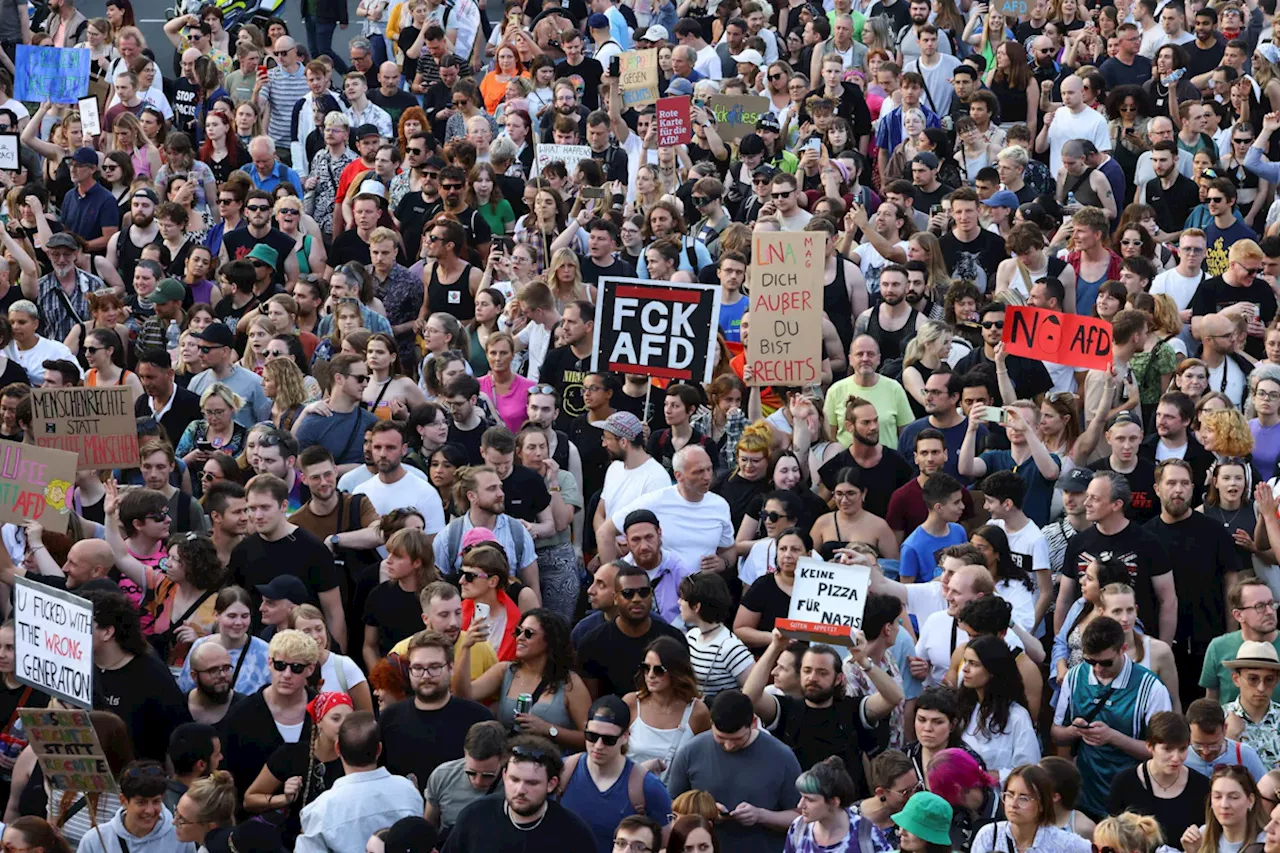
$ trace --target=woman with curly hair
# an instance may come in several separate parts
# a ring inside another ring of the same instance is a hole
[[[660,637],[648,644],[635,677],[635,691],[622,696],[631,713],[629,756],[638,763],[644,764],[664,780],[674,754],[696,735],[709,730],[711,726],[710,712],[702,698],[687,648],[679,641],[671,637]]]
[[[967,722],[962,738],[983,760],[987,768],[1005,777],[1016,767],[1037,762],[1041,754],[1032,719],[1028,711],[1024,683],[1013,654],[1002,638],[982,635],[969,642],[964,652],[958,703],[960,719]]]
[[[287,430],[296,422],[307,402],[308,398],[302,373],[291,359],[277,358],[268,360],[264,366],[262,376],[263,392],[272,402],[271,421],[277,428]]]
[[[584,730],[591,698],[584,681],[574,670],[575,656],[568,623],[559,614],[544,608],[536,608],[524,613],[513,630],[516,638],[514,659],[499,662],[473,681],[470,674],[469,655],[476,638],[473,632],[464,632],[455,668],[457,695],[491,703],[496,717],[509,731],[546,736],[566,751],[579,751],[585,747]],[[517,711],[517,699],[522,694],[533,695],[528,712]]]
[[[982,293],[971,280],[956,280],[947,290],[943,300],[944,314],[944,322],[951,327],[973,347],[982,346],[980,330],[978,326],[978,309],[981,303]]]
[[[1250,461],[1251,478],[1246,487],[1251,491],[1253,483],[1259,481],[1252,465],[1253,435],[1246,418],[1237,408],[1223,408],[1212,411],[1201,411],[1196,432],[1196,436],[1205,449],[1213,453],[1220,460],[1232,457],[1240,457]]]

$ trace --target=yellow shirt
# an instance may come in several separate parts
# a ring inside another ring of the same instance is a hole
[[[490,668],[499,662],[495,651],[490,643],[483,641],[472,646],[470,652],[471,680],[476,680]],[[409,643],[411,638],[406,638],[393,647],[392,652],[403,657],[407,656]],[[455,647],[455,658],[461,653],[461,646],[462,636],[461,633]]]

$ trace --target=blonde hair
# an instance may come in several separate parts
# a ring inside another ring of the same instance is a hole
[[[1262,261],[1266,257],[1256,242],[1250,239],[1244,239],[1234,243],[1229,250],[1228,259],[1230,263],[1234,263],[1249,260]]]
[[[1104,819],[1094,828],[1093,841],[1100,847],[1109,846],[1117,850],[1132,851],[1136,853],[1152,853],[1165,842],[1158,820],[1150,815],[1140,815],[1127,810],[1121,814]]]
[[[194,823],[212,823],[222,826],[229,826],[234,823],[235,813],[238,806],[238,799],[233,777],[227,770],[216,770],[209,776],[197,779],[188,787],[186,794],[198,808]]]
[[[580,261],[577,254],[573,249],[566,247],[557,250],[553,253],[546,272],[546,280],[557,305],[557,310],[562,310],[564,305],[575,300],[588,300],[588,293],[582,278]],[[560,283],[556,272],[561,265],[566,263],[572,265],[575,271],[573,283],[566,292]]]
[[[217,397],[224,401],[234,412],[244,407],[246,401],[222,382],[214,382],[200,395],[200,404],[202,408],[210,398]]]
[[[1178,312],[1177,305],[1168,294],[1161,293],[1154,295],[1154,308],[1152,314],[1156,331],[1165,336],[1175,336],[1181,332],[1182,326]]]
[[[773,428],[765,421],[761,420],[747,426],[743,432],[735,447],[735,454],[743,452],[764,454],[766,465],[769,460],[773,437]]]
[[[921,360],[927,348],[951,335],[949,328],[942,322],[930,320],[923,324],[912,339],[908,342],[903,359],[903,368],[909,366]]]
[[[415,573],[419,591],[440,578],[434,562],[434,555],[431,539],[424,531],[415,528],[405,527],[393,533],[386,543],[387,553],[405,557],[419,564]]]
[[[908,238],[909,243],[913,241],[923,249],[928,250],[929,260],[925,262],[928,287],[933,294],[941,293],[950,286],[952,280],[938,238],[928,231],[917,231]]]
[[[310,664],[314,664],[319,660],[320,648],[310,636],[298,630],[292,628],[277,632],[269,642],[269,655],[273,658],[286,658],[296,662],[304,662]],[[290,618],[291,624],[296,618],[296,614],[291,613]],[[322,613],[319,618],[324,619]]]
[[[274,401],[279,404],[281,410],[286,411],[296,406],[307,402],[308,396],[305,388],[303,374],[294,361],[289,358],[276,358],[267,361],[263,369],[264,380],[269,376],[275,384],[276,390]]]
[[[1254,440],[1248,422],[1240,411],[1233,408],[1204,413],[1200,417],[1200,427],[1207,427],[1213,431],[1215,439],[1214,452],[1224,457],[1244,457],[1250,454],[1254,446]]]

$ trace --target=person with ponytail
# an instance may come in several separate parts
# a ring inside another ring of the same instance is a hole
[[[712,489],[729,504],[731,522],[735,531],[740,530],[745,516],[749,515],[750,508],[758,503],[772,488],[768,475],[774,429],[765,421],[758,421],[745,428],[735,447],[734,460],[736,468],[733,473],[720,479]]]
[[[196,780],[182,796],[175,808],[173,822],[179,842],[196,844],[198,853],[229,853],[228,841],[234,826],[238,800],[233,778],[226,770],[217,770],[210,775]]]
[[[355,709],[350,695],[338,692],[321,692],[305,706],[311,723],[310,740],[284,744],[274,751],[244,795],[244,810],[252,814],[279,813],[285,818],[282,834],[286,847],[292,847],[293,840],[300,832],[300,816],[303,808],[331,787],[334,781],[344,775],[343,766],[337,751],[337,739],[341,724]]]
[[[1100,850],[1105,847],[1116,853],[1154,853],[1165,844],[1165,839],[1159,823],[1154,817],[1129,811],[1124,812],[1105,819],[1098,823],[1094,830],[1092,844]]]

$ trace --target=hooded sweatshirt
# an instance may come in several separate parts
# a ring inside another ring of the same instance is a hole
[[[178,842],[171,814],[167,808],[162,807],[160,817],[153,829],[144,837],[136,837],[124,827],[124,810],[123,806],[109,823],[87,833],[78,846],[77,853],[196,853],[196,844]]]

